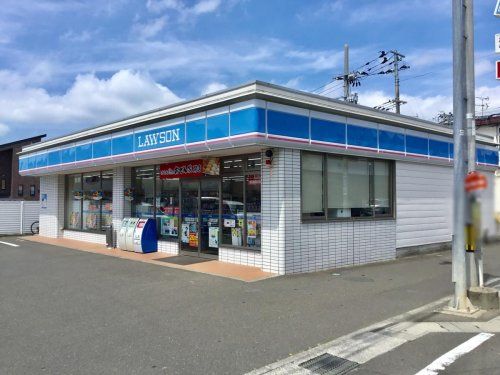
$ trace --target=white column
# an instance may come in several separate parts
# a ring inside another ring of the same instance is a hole
[[[65,187],[63,175],[40,176],[40,196],[47,193],[47,199],[46,208],[40,208],[40,220],[39,218],[40,235],[46,237],[57,238],[62,237],[62,229],[64,225],[64,195]]]
[[[124,200],[124,189],[131,187],[131,169],[128,167],[118,167],[113,170],[113,227],[115,231],[119,229],[121,224],[122,219],[131,215],[131,202]]]

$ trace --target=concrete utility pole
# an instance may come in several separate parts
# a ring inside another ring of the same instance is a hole
[[[349,45],[345,43],[344,48],[344,75],[343,79],[344,85],[344,101],[347,101],[350,97],[349,75]]]
[[[464,77],[466,72],[465,65],[465,27],[464,0],[452,0],[453,36],[453,84],[454,144],[454,207],[453,230],[452,259],[453,272],[452,279],[455,285],[453,308],[457,310],[467,310],[468,304],[467,293],[465,243],[465,231],[466,197],[464,183],[467,167],[466,161],[467,159],[465,115],[466,105],[466,87]]]
[[[476,135],[475,120],[475,85],[474,52],[474,30],[473,7],[473,0],[464,0],[464,10],[465,14],[464,19],[465,51],[465,74],[467,106],[466,111],[467,135],[467,149],[468,155],[467,172],[474,172],[476,168],[476,148],[475,139]],[[466,254],[469,278],[468,283],[469,287],[479,285],[478,272],[478,262],[483,261],[480,254],[481,250],[477,248],[476,252]],[[472,224],[472,196],[467,203],[467,220],[468,224]]]
[[[395,89],[395,98],[394,100],[396,113],[400,115],[400,108],[401,104],[403,104],[406,102],[400,100],[400,90],[399,69],[399,61],[401,61],[405,56],[399,53],[395,50],[391,50],[390,52],[394,55],[394,67]]]

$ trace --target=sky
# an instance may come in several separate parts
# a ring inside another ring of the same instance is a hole
[[[258,79],[292,88],[337,98],[342,95],[341,84],[332,79],[343,72],[343,45],[350,45],[350,68],[362,71],[365,63],[378,64],[380,51],[396,50],[405,55],[404,63],[411,68],[401,72],[401,95],[406,102],[401,113],[431,120],[441,111],[450,112],[452,108],[451,0],[233,0],[3,0],[0,15],[0,143],[44,133],[50,138],[107,122]],[[494,63],[500,56],[494,54],[494,33],[500,33],[500,19],[492,16],[495,0],[476,0],[474,5],[476,93],[480,97],[490,97],[485,114],[500,112],[500,81],[495,80]],[[379,106],[395,95],[393,75],[373,75],[361,80],[361,85],[352,89],[358,94],[360,105]]]

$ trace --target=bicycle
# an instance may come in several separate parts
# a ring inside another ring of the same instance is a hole
[[[31,224],[31,232],[33,235],[38,234],[39,234],[39,221],[36,221]]]

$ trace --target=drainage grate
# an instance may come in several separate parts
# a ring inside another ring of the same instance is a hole
[[[328,353],[325,353],[321,355],[313,358],[298,365],[299,366],[310,371],[315,374],[334,375],[340,375],[345,374],[359,365],[358,363],[350,361],[340,357],[334,356]]]

